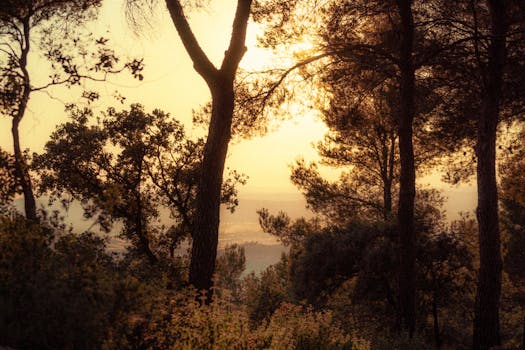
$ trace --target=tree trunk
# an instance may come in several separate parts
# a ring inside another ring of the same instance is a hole
[[[27,70],[27,62],[30,49],[30,18],[26,17],[21,19],[23,27],[23,44],[19,61],[19,66],[22,72],[23,81],[22,86],[23,91],[17,106],[15,113],[12,117],[12,126],[11,130],[13,139],[15,163],[15,169],[17,180],[23,191],[25,215],[27,219],[33,222],[38,222],[36,210],[36,203],[34,195],[30,176],[27,163],[21,150],[19,134],[19,125],[25,114],[29,100],[31,88],[29,72]]]
[[[499,317],[499,304],[501,289],[501,279],[502,261],[500,249],[500,239],[498,213],[498,201],[495,163],[496,155],[496,135],[502,86],[503,70],[506,55],[505,40],[506,31],[505,0],[488,0],[491,17],[491,37],[488,55],[488,63],[485,74],[483,93],[483,105],[478,122],[476,155],[477,153],[477,184],[478,198],[477,215],[479,235],[480,263],[475,313],[473,346],[477,350],[484,350],[500,344]]]
[[[228,146],[231,136],[231,129],[234,106],[234,97],[233,82],[240,62],[246,50],[245,41],[247,26],[251,8],[252,0],[237,0],[237,7],[233,23],[229,46],[219,70],[214,66],[203,51],[193,33],[186,18],[180,0],[165,0],[174,24],[181,40],[194,65],[194,69],[203,77],[211,91],[212,99],[212,111],[207,140],[205,145],[197,191],[195,216],[192,237],[192,253],[190,267],[189,282],[199,291],[206,291],[205,303],[211,302],[213,280],[217,251],[220,204],[223,174]]]
[[[233,81],[227,81],[223,80],[212,89],[212,112],[207,141],[205,145],[196,201],[196,212],[194,220],[192,252],[190,267],[190,282],[196,289],[208,291],[207,300],[211,297],[212,280],[214,272],[217,252],[219,219],[220,199],[224,166],[231,134],[231,128],[234,102]]]
[[[147,226],[147,221],[145,224],[144,220],[142,200],[141,193],[141,181],[142,177],[143,167],[144,154],[141,154],[138,166],[138,174],[137,182],[134,187],[135,197],[136,204],[137,210],[134,216],[135,221],[134,223],[135,229],[135,233],[138,237],[139,243],[140,248],[147,258],[152,265],[156,265],[158,263],[158,259],[155,255],[151,249],[149,239],[147,235],[147,231],[145,226]]]
[[[15,117],[12,122],[12,126],[11,130],[13,139],[15,164],[15,171],[18,183],[21,186],[24,198],[24,205],[25,215],[27,219],[33,222],[38,222],[38,219],[36,211],[36,203],[32,187],[31,180],[26,162],[20,146],[19,131],[19,127],[20,119]]]
[[[413,121],[415,113],[414,105],[415,87],[415,72],[412,54],[413,54],[414,28],[411,5],[412,0],[398,0],[397,4],[401,20],[400,55],[399,59],[400,79],[400,114],[398,120],[398,127],[400,162],[400,185],[398,215],[399,239],[399,256],[400,262],[399,275],[400,308],[402,325],[412,338],[415,329],[416,281],[415,252],[414,211],[415,187],[415,175],[413,141]]]

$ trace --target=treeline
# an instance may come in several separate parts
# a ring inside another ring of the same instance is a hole
[[[525,103],[525,7],[521,1],[310,1],[238,0],[229,46],[219,69],[212,64],[196,39],[185,14],[189,7],[176,0],[166,0],[167,9],[195,69],[208,85],[213,100],[193,119],[209,127],[206,139],[189,140],[180,122],[161,110],[148,111],[139,104],[98,112],[90,107],[100,93],[81,88],[126,70],[142,81],[142,59],[121,60],[105,38],[94,39],[82,32],[82,24],[96,17],[99,0],[8,0],[0,6],[0,90],[3,116],[12,120],[13,152],[0,152],[2,178],[0,239],[1,243],[1,343],[21,348],[200,348],[395,349],[459,348],[489,349],[495,345],[525,346],[524,260],[523,130],[522,120]],[[324,180],[317,165],[298,161],[292,168],[291,179],[303,193],[316,218],[292,220],[283,212],[273,216],[263,208],[259,213],[262,228],[290,246],[290,253],[260,275],[242,276],[245,256],[236,246],[217,259],[219,205],[233,211],[238,204],[237,188],[247,177],[235,171],[224,174],[228,145],[232,137],[246,137],[265,131],[271,118],[286,117],[290,104],[318,113],[330,130],[317,148],[322,164],[343,169],[338,182]],[[67,105],[70,121],[56,127],[42,154],[23,153],[18,129],[32,93],[57,86],[79,91],[87,105]],[[476,176],[478,191],[476,220],[465,214],[461,220],[446,223],[442,209],[444,200],[437,190],[416,186],[416,178],[437,169],[444,173],[444,180],[457,184]],[[257,72],[239,71],[250,14],[265,30],[258,43],[276,52],[292,52],[294,63]],[[53,202],[65,208],[77,202],[101,232],[117,232],[128,244],[124,255],[108,254],[105,240],[88,231],[78,235],[62,221],[60,210],[51,210]],[[27,66],[37,40],[36,48],[49,64],[50,80],[36,87]],[[128,1],[128,14],[131,20],[147,12],[140,2]],[[24,218],[11,205],[18,194],[24,196]],[[51,205],[37,208],[36,197],[48,197]],[[181,251],[181,242],[192,241],[189,252]],[[160,217],[169,210],[170,224]]]

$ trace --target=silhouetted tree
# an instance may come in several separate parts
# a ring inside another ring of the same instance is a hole
[[[486,349],[500,343],[498,310],[501,287],[501,259],[497,204],[496,174],[495,169],[497,131],[501,121],[509,122],[523,114],[524,95],[523,90],[523,59],[524,42],[523,33],[523,3],[515,1],[492,2],[462,1],[454,3],[437,1],[436,34],[442,44],[442,54],[433,59],[432,75],[440,95],[446,102],[442,120],[437,119],[434,128],[442,138],[458,144],[467,144],[475,153],[474,161],[462,164],[463,168],[451,178],[454,183],[472,174],[476,168],[478,187],[478,208],[477,212],[480,246],[480,269],[474,333],[474,345],[476,349]]]
[[[506,59],[507,6],[505,1],[496,1],[488,0],[487,4],[491,18],[490,22],[491,30],[487,64],[483,79],[482,104],[477,127],[477,143],[476,147],[477,165],[477,177],[478,199],[477,212],[480,246],[480,265],[474,324],[474,349],[488,349],[493,346],[501,344],[499,324],[499,302],[501,291],[501,276],[502,266],[498,212],[498,200],[495,163],[496,159],[496,137],[501,99],[503,71]]]
[[[418,131],[416,136],[436,144],[437,139],[425,138],[424,134],[429,130],[427,123],[441,101],[435,98],[432,87],[429,83],[431,59],[443,49],[437,45],[433,29],[432,5],[427,2],[400,1],[332,2],[319,3],[314,1],[300,4],[288,1],[268,1],[257,7],[257,18],[270,24],[262,43],[270,48],[285,47],[289,38],[303,38],[308,30],[302,18],[313,18],[312,9],[319,14],[317,24],[312,25],[315,48],[309,54],[287,69],[268,70],[267,77],[246,86],[253,88],[252,97],[244,100],[262,105],[258,108],[248,107],[248,111],[260,112],[266,105],[272,107],[293,97],[293,92],[287,92],[287,82],[292,86],[289,90],[296,90],[292,74],[295,70],[305,79],[321,82],[321,97],[315,107],[325,113],[327,100],[333,99],[329,105],[329,112],[333,114],[332,120],[326,117],[328,126],[337,130],[338,141],[350,140],[351,147],[358,150],[345,153],[353,156],[355,163],[360,163],[359,152],[363,154],[371,153],[370,158],[375,160],[375,151],[382,159],[377,161],[382,167],[379,181],[375,181],[373,185],[382,184],[383,217],[391,208],[391,189],[393,178],[388,162],[395,153],[391,148],[392,140],[397,141],[399,149],[399,199],[398,210],[400,270],[400,297],[404,305],[401,309],[404,327],[412,334],[415,326],[415,262],[413,218],[415,187],[416,159],[433,158],[426,153],[434,147],[420,148],[414,152],[414,127]],[[372,122],[355,125],[352,129],[352,116],[358,113],[367,113],[366,106],[383,103],[391,107],[378,113],[368,115]],[[383,127],[385,135],[392,131],[389,139],[368,144],[367,135],[374,139],[374,132],[359,130],[363,128],[374,131],[375,126]],[[350,203],[364,199],[353,190],[346,194]],[[456,145],[449,143],[444,147],[438,147],[433,156]],[[389,91],[391,96],[381,101],[381,92]],[[344,113],[333,113],[339,107]],[[339,92],[330,86],[338,86]],[[350,205],[346,208],[352,210],[354,206]],[[296,169],[307,171],[304,167]],[[275,14],[280,9],[281,15]]]
[[[294,299],[298,301],[305,299],[309,303],[320,308],[345,306],[352,308],[336,311],[346,316],[350,312],[359,324],[371,324],[363,331],[379,328],[383,331],[385,327],[393,329],[399,328],[398,319],[399,301],[396,296],[398,292],[397,271],[399,260],[396,247],[397,236],[396,227],[377,220],[346,219],[344,211],[340,213],[343,217],[337,221],[333,212],[326,223],[313,220],[300,219],[293,221],[283,213],[271,216],[266,209],[259,212],[262,229],[276,236],[284,243],[291,246],[288,260],[289,268],[290,290]],[[419,190],[416,198],[415,227],[418,239],[416,243],[418,248],[417,261],[419,268],[416,277],[418,281],[418,319],[419,329],[433,337],[437,345],[444,343],[465,344],[466,335],[462,329],[473,303],[474,286],[474,270],[472,264],[472,255],[467,245],[464,227],[457,224],[447,226],[442,209],[444,199],[436,190]],[[323,218],[324,209],[320,206],[313,210]],[[346,202],[345,198],[335,196],[337,201]],[[347,304],[341,304],[340,298],[346,298]]]
[[[19,216],[9,217],[1,215],[0,220],[0,247],[3,253],[0,258],[0,269],[2,276],[0,283],[0,338],[3,346],[19,348],[90,349],[103,347],[104,343],[108,341],[112,332],[120,327],[122,339],[132,328],[128,319],[117,317],[125,312],[133,312],[142,305],[131,292],[131,281],[124,281],[111,254],[107,252],[105,240],[90,233],[78,234],[65,233],[45,227],[36,225]]]
[[[45,90],[52,86],[61,85],[69,86],[78,85],[82,79],[103,80],[108,73],[119,72],[128,67],[136,77],[141,79],[142,62],[137,60],[119,66],[118,60],[113,51],[106,46],[107,40],[102,38],[95,42],[97,49],[93,54],[85,50],[85,39],[78,34],[81,24],[95,17],[101,0],[5,0],[0,6],[0,102],[2,106],[1,114],[12,119],[12,132],[16,174],[24,196],[24,205],[26,217],[33,221],[38,221],[34,192],[26,157],[22,151],[19,130],[19,126],[26,112],[29,100],[32,92]],[[48,81],[37,87],[32,81],[28,67],[30,53],[40,51],[51,66],[51,74]],[[35,42],[39,50],[34,50],[33,46]],[[87,95],[94,99],[96,94]]]
[[[414,21],[412,11],[412,0],[396,0],[400,18],[400,33],[399,60],[398,65],[400,73],[400,108],[398,122],[398,128],[400,163],[400,174],[398,218],[400,245],[400,261],[399,286],[401,315],[403,323],[411,337],[415,330],[416,312],[415,308],[416,288],[416,255],[414,221],[415,175],[413,140],[413,125],[415,114],[415,72],[416,68],[414,62]]]
[[[321,177],[315,164],[306,165],[303,161],[297,162],[293,168],[291,178],[293,183],[301,189],[305,195],[308,203],[314,210],[323,208],[323,214],[327,216],[331,209],[338,220],[342,218],[345,211],[350,221],[352,217],[366,217],[372,220],[388,220],[392,219],[393,201],[392,194],[399,181],[399,158],[397,148],[397,133],[393,108],[395,93],[382,86],[362,97],[362,102],[355,103],[352,81],[339,77],[339,81],[332,84],[326,83],[322,87],[331,93],[330,109],[324,110],[322,116],[330,131],[316,147],[321,158],[321,163],[337,168],[342,167],[352,169],[343,173],[337,183],[330,183]],[[347,201],[342,200],[336,196],[343,196]]]
[[[142,106],[134,104],[129,111],[117,111],[112,107],[94,124],[92,110],[71,107],[72,121],[59,126],[45,147],[45,154],[35,157],[35,166],[40,170],[41,190],[50,192],[53,199],[61,200],[65,205],[79,200],[84,209],[84,215],[89,218],[95,217],[97,223],[106,230],[110,230],[112,221],[121,220],[124,224],[121,235],[133,243],[132,247],[154,264],[160,260],[173,259],[175,248],[190,235],[194,225],[195,199],[197,180],[204,144],[202,139],[193,141],[186,138],[182,124],[158,109],[146,114]],[[242,176],[234,172],[224,183],[221,199],[233,212],[237,202],[235,184],[245,182]],[[159,218],[162,203],[167,206],[176,223],[167,229],[153,222]]]
[[[178,0],[166,0],[166,4],[175,27],[184,46],[193,63],[194,69],[204,79],[210,90],[212,99],[211,106],[211,114],[207,138],[205,143],[197,188],[194,224],[192,232],[193,241],[190,268],[190,283],[198,289],[207,291],[207,302],[211,301],[213,280],[217,253],[219,219],[220,213],[221,191],[225,161],[232,130],[232,121],[235,103],[234,80],[240,62],[246,50],[245,44],[246,30],[251,8],[252,0],[238,0],[232,28],[229,46],[226,51],[220,69],[214,66],[200,46],[188,22],[184,9],[183,2]]]

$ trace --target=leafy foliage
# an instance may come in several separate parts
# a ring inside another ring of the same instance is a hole
[[[129,111],[117,111],[111,107],[99,118],[95,119],[92,110],[70,106],[72,121],[58,127],[46,145],[46,153],[35,158],[35,167],[39,170],[41,178],[40,192],[50,192],[52,201],[59,200],[66,206],[76,200],[83,205],[85,218],[93,218],[104,230],[109,231],[114,221],[123,221],[121,235],[132,242],[132,248],[153,262],[173,257],[175,248],[192,232],[197,176],[204,144],[202,139],[193,141],[186,138],[182,124],[158,109],[146,114],[142,106],[134,104]],[[237,203],[235,184],[244,182],[244,177],[235,172],[233,177],[224,183],[223,200],[232,211]],[[158,221],[162,204],[167,207],[176,223],[167,228]]]
[[[120,339],[125,339],[126,334],[132,334],[132,325],[128,317],[145,304],[140,300],[140,283],[132,278],[126,278],[120,273],[115,260],[106,250],[105,241],[89,233],[78,235],[67,234],[56,236],[56,232],[48,228],[32,224],[19,217],[10,218],[4,216],[0,217],[0,245],[3,253],[0,259],[0,306],[1,310],[0,335],[3,344],[21,348],[70,348],[87,349],[100,348],[113,331],[119,333]]]
[[[16,178],[16,172],[14,164],[15,161],[13,156],[4,150],[0,149],[0,177],[3,179],[0,183],[0,207],[4,206],[11,202],[15,195],[20,193],[21,190],[17,183]]]
[[[243,303],[246,307],[246,311],[253,327],[256,327],[269,320],[273,314],[283,302],[292,302],[289,278],[289,265],[287,256],[282,256],[281,261],[277,264],[270,266],[258,276],[252,272],[243,279]]]
[[[246,258],[244,248],[237,244],[233,244],[226,247],[222,253],[217,259],[216,272],[214,283],[215,289],[219,290],[220,293],[229,293],[233,302],[240,303],[241,299],[241,276],[245,270],[246,266]]]

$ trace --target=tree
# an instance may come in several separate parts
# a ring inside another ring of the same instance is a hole
[[[324,215],[340,219],[344,217],[344,211],[350,221],[352,217],[366,217],[372,220],[391,220],[393,207],[393,191],[397,186],[399,178],[399,158],[397,149],[397,132],[394,123],[394,116],[389,104],[394,102],[389,96],[388,91],[376,91],[370,93],[370,100],[356,105],[346,100],[353,100],[344,81],[325,88],[330,90],[333,96],[330,102],[331,108],[323,112],[323,118],[331,130],[317,146],[322,164],[338,168],[344,167],[349,170],[342,173],[337,183],[330,183],[322,178],[318,172],[316,164],[307,165],[302,161],[297,162],[292,169],[291,181],[304,192],[309,206],[316,210],[322,209]],[[338,196],[342,196],[347,200],[343,201]]]
[[[95,17],[97,9],[100,5],[101,0],[5,0],[0,6],[0,102],[2,106],[1,114],[12,119],[13,150],[15,161],[16,176],[23,193],[26,217],[34,222],[38,221],[36,203],[26,155],[22,151],[19,128],[27,109],[32,92],[43,91],[53,86],[62,85],[70,87],[79,84],[83,79],[104,80],[107,74],[119,72],[126,68],[130,69],[135,77],[141,79],[142,61],[136,60],[120,65],[114,52],[106,46],[107,40],[103,38],[96,40],[96,51],[91,53],[85,48],[86,40],[79,33],[80,25]],[[32,47],[35,42],[46,60],[50,63],[51,73],[48,81],[36,86],[32,80],[28,68],[30,52],[39,52]],[[94,98],[96,94],[89,94],[85,97]]]
[[[121,235],[133,242],[132,247],[148,258],[151,263],[157,263],[158,259],[153,248],[155,233],[161,229],[153,227],[152,220],[159,216],[159,205],[169,197],[162,196],[152,180],[164,186],[161,187],[171,195],[177,192],[168,190],[165,172],[178,166],[179,172],[195,172],[199,157],[191,158],[190,162],[185,163],[184,154],[200,153],[202,149],[202,142],[193,142],[185,140],[182,125],[176,121],[170,121],[166,113],[157,110],[149,114],[139,105],[132,105],[130,111],[118,112],[111,107],[102,119],[98,117],[96,125],[91,124],[94,118],[93,112],[86,108],[76,108],[71,106],[72,121],[59,126],[45,146],[45,154],[35,157],[35,167],[40,171],[42,192],[50,192],[52,199],[58,199],[67,205],[76,200],[82,204],[86,218],[95,218],[95,222],[108,232],[111,228],[114,220],[122,220],[124,224]],[[171,174],[169,181],[175,181],[170,189],[180,190],[187,197],[177,198],[180,212],[176,212],[181,220],[176,224],[190,225],[182,220],[189,215],[191,203],[191,195],[194,185],[191,181],[185,182]],[[118,156],[110,149],[111,145],[120,150]],[[185,174],[181,178],[188,180],[192,177]],[[173,161],[166,161],[166,157],[172,157]],[[180,232],[174,228],[174,232]]]
[[[399,196],[398,217],[400,250],[399,285],[401,319],[410,336],[414,334],[416,318],[415,311],[416,299],[416,257],[414,221],[415,175],[413,140],[413,124],[416,113],[415,106],[415,74],[416,68],[414,60],[414,22],[412,10],[412,0],[400,0],[396,2],[400,19],[400,38],[398,65],[400,76],[399,86],[400,96],[400,107],[398,119],[398,128],[400,163]]]
[[[271,215],[265,210],[259,212],[262,229],[276,236],[284,243],[290,245],[288,277],[293,298],[297,301],[305,300],[316,308],[333,308],[344,320],[351,313],[354,320],[347,320],[349,327],[361,329],[362,334],[380,332],[385,329],[398,330],[398,286],[396,273],[399,260],[396,247],[397,236],[396,227],[379,219],[347,219],[344,212],[339,213],[344,217],[337,221],[332,215],[323,226],[314,221],[290,220],[285,214]],[[474,283],[474,272],[471,252],[467,246],[466,228],[457,223],[447,226],[442,208],[444,199],[437,190],[419,189],[416,199],[415,228],[417,233],[418,293],[418,327],[422,334],[428,334],[438,346],[444,344],[465,344],[466,335],[464,329],[469,309],[473,303]],[[324,210],[322,205],[314,210],[317,215],[324,216]],[[345,197],[336,197],[335,201],[346,202]]]
[[[334,97],[334,103],[330,107],[342,100],[341,108],[348,108],[338,121],[344,126],[347,117],[379,95],[375,89],[392,92],[391,100],[398,103],[390,103],[392,119],[384,125],[387,131],[389,124],[396,131],[394,136],[398,141],[400,165],[398,211],[400,268],[400,298],[404,301],[400,316],[406,329],[412,334],[415,328],[415,262],[413,218],[415,189],[416,159],[424,157],[425,150],[419,149],[414,154],[414,135],[430,130],[428,121],[439,101],[434,98],[432,88],[428,83],[431,59],[442,50],[436,43],[433,27],[432,6],[425,2],[402,1],[332,2],[309,2],[304,6],[288,1],[266,1],[256,13],[271,25],[262,43],[274,49],[291,37],[295,39],[307,36],[303,18],[313,18],[310,6],[320,14],[318,24],[311,26],[318,32],[312,35],[318,50],[305,58],[296,60],[296,64],[285,70],[271,70],[266,83],[256,82],[251,85],[254,91],[252,101],[265,105],[281,104],[294,94],[286,92],[286,83],[293,71],[299,71],[301,76],[316,82],[340,83],[346,90],[347,95],[341,100],[342,93],[334,94],[333,88],[321,95],[329,100]],[[384,213],[389,206],[389,186],[384,186],[383,201],[386,205]],[[321,98],[317,106],[323,113],[328,102]],[[388,185],[391,177],[384,170],[382,183]],[[340,135],[350,130],[348,140],[352,135],[352,129],[340,127]],[[282,9],[282,15],[275,15],[277,9]],[[386,145],[376,145],[384,151]],[[362,145],[351,144],[358,149]],[[365,155],[368,147],[363,147]],[[360,140],[367,137],[362,134]],[[355,108],[349,110],[347,105]],[[357,127],[355,133],[360,133]]]
[[[207,302],[211,301],[213,278],[216,260],[218,239],[219,213],[225,161],[231,134],[232,121],[235,101],[235,95],[233,85],[238,66],[246,50],[245,43],[246,32],[252,0],[238,0],[230,41],[220,68],[214,66],[201,48],[191,29],[184,12],[182,4],[179,0],[166,0],[167,7],[180,38],[194,65],[195,70],[206,82],[210,90],[212,98],[212,107],[207,139],[204,148],[197,189],[194,224],[192,237],[193,241],[190,268],[190,283],[199,290],[207,290]]]
[[[196,175],[199,171],[204,144],[202,138],[195,141],[187,139],[181,123],[170,118],[168,114],[158,110],[146,114],[142,105],[132,104],[130,110],[117,111],[110,107],[103,116],[95,119],[92,110],[70,106],[72,121],[58,126],[45,147],[45,154],[35,157],[35,165],[39,170],[41,181],[41,191],[48,191],[54,200],[58,200],[67,205],[76,200],[82,204],[85,218],[93,218],[106,231],[110,230],[112,222],[121,220],[124,225],[120,235],[132,242],[131,248],[141,257],[146,257],[151,264],[173,261],[175,250],[184,238],[190,237],[194,223],[194,207],[197,184]],[[241,175],[233,172],[231,177],[224,182],[220,200],[233,211],[237,203],[235,184],[245,182]],[[168,206],[175,223],[167,228],[155,222],[159,219],[162,204]]]
[[[2,277],[0,284],[0,336],[3,346],[10,346],[18,348],[50,348],[61,349],[69,347],[80,349],[100,348],[115,325],[109,320],[113,312],[119,311],[117,299],[117,290],[120,278],[113,257],[106,251],[105,240],[88,233],[80,235],[62,234],[47,227],[36,225],[19,216],[12,217],[2,216],[0,220],[0,247],[3,253],[0,259],[0,273]]]
[[[476,169],[478,190],[478,207],[477,212],[480,246],[480,268],[474,332],[474,348],[485,349],[500,343],[498,306],[501,290],[501,258],[497,203],[496,173],[495,168],[497,131],[502,122],[510,123],[523,113],[524,95],[522,85],[516,82],[523,81],[523,6],[521,2],[509,1],[495,2],[463,1],[451,6],[449,2],[439,2],[438,28],[436,32],[446,49],[433,67],[432,74],[440,86],[440,94],[447,99],[446,109],[449,110],[449,117],[442,113],[443,121],[435,123],[436,129],[448,127],[448,138],[453,142],[474,145]],[[471,169],[461,171],[462,175],[469,175]]]
[[[476,212],[478,221],[480,248],[480,264],[474,326],[474,349],[486,349],[501,344],[499,324],[499,302],[501,291],[501,280],[502,262],[500,246],[500,238],[498,214],[498,201],[495,162],[496,158],[496,137],[501,99],[503,71],[506,59],[507,8],[506,1],[496,1],[488,0],[487,5],[490,12],[490,19],[491,29],[488,52],[488,61],[484,72],[483,81],[482,105],[477,126],[477,143],[476,147],[477,167],[478,204]]]
[[[417,307],[425,312],[418,315],[418,322],[425,326],[430,318],[432,322],[427,328],[431,329],[435,345],[439,348],[448,343],[457,346],[469,344],[470,337],[464,330],[464,324],[468,322],[474,302],[475,284],[475,270],[473,264],[473,252],[469,246],[473,237],[474,230],[469,230],[462,220],[454,221],[449,225],[445,224],[444,212],[441,210],[444,199],[437,191],[426,191],[417,193],[420,197],[416,206],[416,229],[418,233],[418,252],[417,256],[418,268],[418,302]]]

